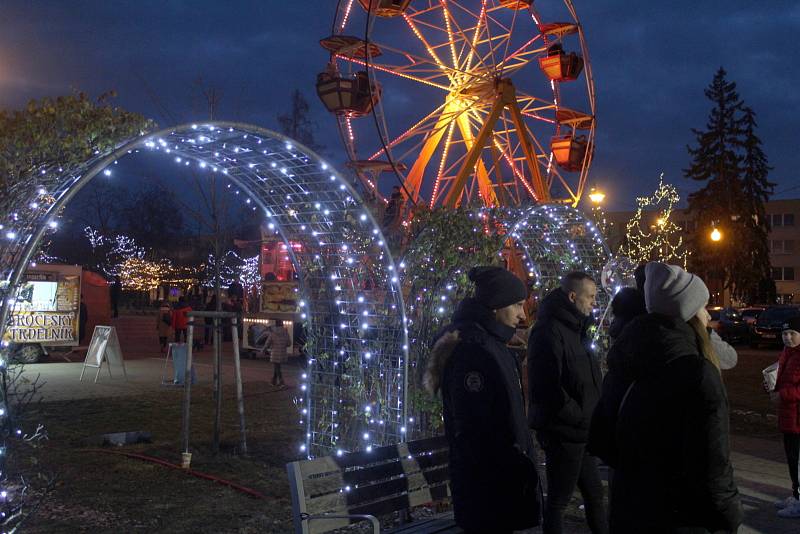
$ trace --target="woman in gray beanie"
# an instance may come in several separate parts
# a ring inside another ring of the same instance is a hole
[[[614,469],[610,503],[611,533],[663,533],[686,529],[696,532],[736,532],[742,520],[742,510],[729,456],[729,422],[727,397],[719,371],[719,364],[706,329],[709,317],[705,309],[710,293],[701,279],[677,266],[652,262],[647,265],[644,292],[648,314],[636,318],[625,329],[608,354],[609,371],[604,380],[601,398],[593,415],[588,446],[590,451],[603,459]]]

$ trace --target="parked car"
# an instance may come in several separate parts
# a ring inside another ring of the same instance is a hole
[[[729,343],[737,343],[747,341],[749,336],[749,329],[747,324],[737,310],[733,308],[711,307],[706,309],[712,318],[708,326],[715,330],[722,339]]]
[[[754,326],[756,321],[759,316],[765,309],[765,307],[759,306],[749,306],[751,307],[742,308],[738,310],[743,319],[747,324],[750,327]]]
[[[782,328],[787,319],[796,316],[800,316],[800,306],[776,306],[767,308],[758,317],[753,328],[751,342],[751,347],[756,348],[762,344],[768,344],[774,346],[782,344],[781,334]]]

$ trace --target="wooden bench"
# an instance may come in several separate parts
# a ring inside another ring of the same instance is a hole
[[[443,436],[376,448],[366,451],[292,462],[286,465],[291,488],[295,533],[300,534],[314,534],[327,532],[361,521],[371,521],[374,534],[381,533],[378,516],[399,512],[401,519],[408,516],[408,511],[414,507],[443,500],[449,497],[448,444]],[[420,533],[430,534],[461,533],[461,529],[456,526],[451,512],[403,524],[390,532],[403,534]]]

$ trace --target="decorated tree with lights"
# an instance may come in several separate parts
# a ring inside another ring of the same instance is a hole
[[[720,67],[705,92],[712,105],[705,129],[692,129],[697,145],[687,148],[692,161],[684,173],[686,177],[704,184],[701,189],[689,195],[689,211],[696,217],[697,229],[692,238],[693,249],[692,268],[708,278],[718,281],[736,297],[752,300],[764,300],[765,282],[769,280],[771,271],[767,241],[769,227],[764,206],[775,185],[768,181],[769,166],[756,131],[757,124],[754,111],[745,106],[736,89],[736,84],[727,80],[725,71]],[[711,243],[708,236],[714,227],[721,233],[722,238]]]
[[[9,243],[2,251],[4,265],[12,265],[23,248],[15,246],[15,240],[31,233],[34,229],[22,221],[35,221],[37,215],[48,211],[57,198],[40,183],[42,175],[49,172],[68,173],[98,153],[107,151],[129,137],[149,130],[154,124],[140,115],[110,105],[114,93],[106,93],[94,101],[82,92],[71,95],[32,101],[22,110],[0,110],[0,213],[10,217],[15,224],[14,231],[7,230],[5,236]],[[46,434],[26,409],[28,403],[17,388],[20,374],[17,367],[0,354],[0,378],[2,397],[0,401],[0,524],[6,532],[15,532],[36,507],[37,498],[52,485],[52,478],[38,472],[32,474],[23,472],[23,465],[33,465],[31,450]],[[59,223],[54,219],[49,222],[48,231],[53,233]],[[13,465],[7,465],[7,458],[13,453],[18,461]],[[2,272],[3,278],[10,273]]]
[[[637,198],[637,209],[634,215],[627,223],[624,239],[619,251],[619,255],[628,257],[636,263],[645,263],[651,261],[658,261],[674,263],[686,267],[688,255],[682,235],[682,230],[672,219],[672,213],[680,199],[677,189],[673,185],[663,183],[663,173],[659,179],[659,184],[652,196]],[[656,211],[655,223],[651,224],[647,219],[645,215]]]

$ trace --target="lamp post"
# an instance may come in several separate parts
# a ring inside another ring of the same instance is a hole
[[[595,187],[590,188],[589,198],[592,203],[598,206],[602,203],[606,195]]]

